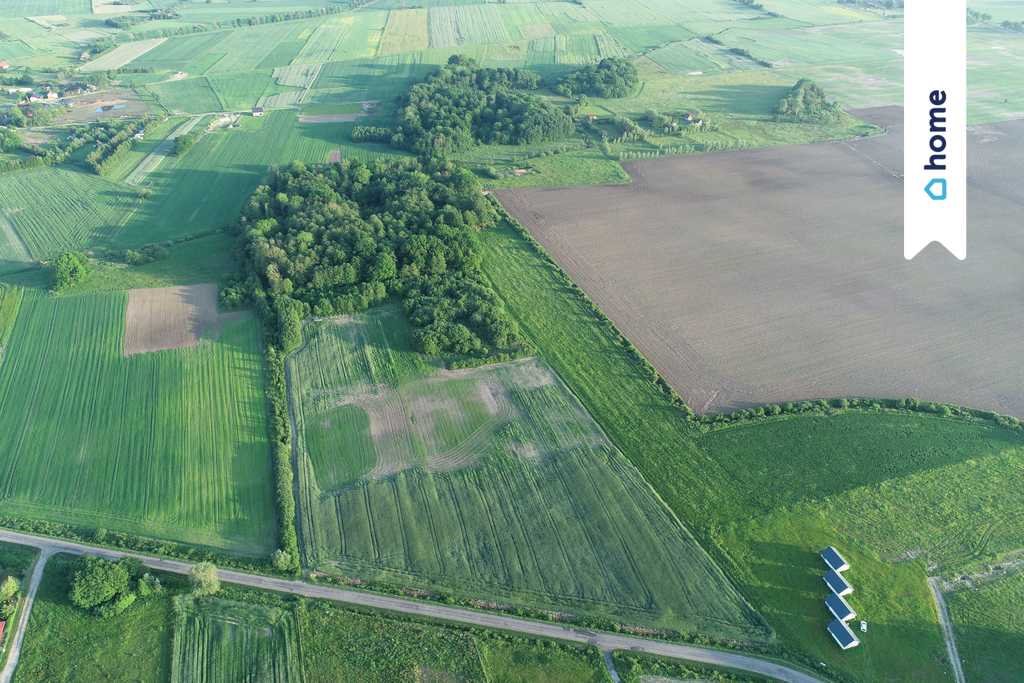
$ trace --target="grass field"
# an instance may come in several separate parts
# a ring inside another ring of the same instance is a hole
[[[1024,573],[1018,573],[972,588],[964,588],[946,594],[947,604],[954,627],[959,653],[963,661],[964,673],[968,680],[1007,683],[1024,679],[1024,658],[1013,655],[1024,652],[1024,622],[1019,609],[1024,602]]]
[[[427,48],[429,44],[427,19],[428,14],[426,9],[412,9],[410,10],[394,10],[389,12],[379,49],[380,54],[389,54],[415,51]]]
[[[303,680],[295,624],[290,610],[219,599],[196,599],[189,596],[176,596],[174,600],[175,622],[170,683],[217,683],[223,681],[259,681],[263,683],[298,683]]]
[[[125,320],[125,294],[118,293],[55,297],[27,289],[0,368],[0,465],[4,472],[4,515],[48,520],[209,546],[250,554],[261,554],[273,547],[273,508],[262,389],[263,373],[258,326],[250,318],[225,323],[219,339],[204,341],[199,347],[122,357]]]
[[[72,605],[68,598],[71,576],[80,558],[59,554],[49,558],[34,605],[14,678],[18,683],[39,683],[55,681],[106,681],[114,683],[169,680],[171,660],[171,640],[174,618],[170,596],[165,594],[138,600],[123,614],[101,619]],[[170,575],[160,575],[161,582],[172,588],[178,585]]]
[[[757,620],[706,555],[676,522],[548,367],[533,359],[452,373],[438,368],[438,361],[412,351],[407,324],[397,311],[386,310],[341,322],[331,321],[306,326],[306,344],[289,362],[293,406],[300,436],[300,489],[304,554],[312,566],[332,565],[349,576],[403,581],[459,593],[546,607],[570,607],[588,613],[750,639],[763,638]]]
[[[506,683],[609,683],[609,676],[599,653],[596,649],[577,648],[545,641],[505,640],[496,639],[489,641],[483,640],[478,643],[487,681]]]
[[[709,682],[727,681],[741,683],[764,683],[774,679],[770,679],[743,672],[737,672],[706,666],[691,662],[684,662],[629,652],[618,652],[613,653],[613,661],[623,683],[666,683],[678,681]]]

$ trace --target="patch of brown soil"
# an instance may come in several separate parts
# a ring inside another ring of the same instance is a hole
[[[201,338],[218,336],[221,321],[217,311],[217,287],[213,283],[188,286],[130,290],[126,311],[124,345],[123,352],[125,356],[161,350],[196,346]]]

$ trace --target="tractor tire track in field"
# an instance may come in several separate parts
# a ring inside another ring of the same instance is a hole
[[[956,683],[966,683],[966,681],[956,643],[953,627],[943,595],[939,577],[929,577],[927,581],[933,597],[946,646],[949,659]]]
[[[581,628],[444,605],[411,599],[313,584],[300,581],[227,570],[218,570],[219,578],[224,582],[260,589],[325,600],[419,617],[523,634],[530,637],[546,638],[589,645],[604,651],[631,651],[740,670],[791,683],[819,683],[820,679],[813,674],[770,659],[733,652]],[[188,562],[96,547],[74,542],[0,529],[0,541],[40,548],[41,555],[33,575],[33,585],[37,587],[42,573],[42,560],[55,553],[97,556],[115,560],[126,557],[138,559],[147,568],[178,574],[189,574],[194,565]],[[13,656],[4,672],[5,676],[14,669]]]

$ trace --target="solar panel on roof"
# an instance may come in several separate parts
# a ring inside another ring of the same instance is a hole
[[[829,593],[825,600],[826,606],[835,618],[841,621],[845,622],[855,617],[856,613],[848,603],[841,597],[834,593]]]
[[[841,572],[849,569],[849,564],[834,547],[830,546],[821,551],[820,555],[829,568],[837,572]]]
[[[840,647],[845,650],[856,646],[860,644],[859,640],[849,627],[844,623],[838,620],[834,620],[828,625],[827,630]]]
[[[829,570],[823,577],[826,584],[833,593],[842,596],[853,592],[852,586],[847,582],[843,576],[833,570]]]

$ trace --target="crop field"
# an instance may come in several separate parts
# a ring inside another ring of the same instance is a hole
[[[54,297],[26,289],[0,368],[0,451],[6,476],[2,492],[6,516],[59,521],[171,540],[201,544],[243,553],[264,553],[273,542],[273,510],[262,386],[263,378],[259,328],[250,317],[224,322],[218,338],[204,340],[197,347],[122,357],[127,295],[118,293]]]
[[[500,9],[493,5],[466,5],[449,7],[430,7],[428,19],[429,31],[429,45],[433,48],[447,48],[476,43],[507,43],[512,41],[512,36],[505,26]]]
[[[657,623],[684,624],[747,639],[763,638],[754,615],[699,546],[671,515],[548,367],[533,358],[471,370],[445,371],[432,359],[411,351],[408,326],[400,314],[387,308],[376,313],[307,325],[305,346],[289,360],[292,403],[298,434],[301,523],[304,553],[312,566],[333,567],[353,577],[413,580],[417,584],[541,605],[560,603],[582,610]]]
[[[3,0],[0,4],[0,16],[15,17],[58,15],[91,14],[91,5],[90,0]]]
[[[93,174],[56,167],[43,167],[0,175],[0,193],[4,198],[0,214],[9,229],[2,231],[6,238],[0,245],[0,261],[23,261],[26,252],[34,259],[46,258],[68,249],[74,249],[91,240],[108,235],[119,227],[138,202],[135,192]]]
[[[379,50],[379,54],[387,54],[409,52],[427,48],[429,44],[427,19],[428,14],[426,9],[411,9],[409,10],[393,10],[389,12]]]
[[[167,39],[158,38],[122,44],[81,66],[83,72],[114,70],[118,69],[130,63],[161,44]]]
[[[1024,660],[1018,657],[1007,657],[1007,653],[1018,653],[1024,651],[1024,623],[1018,607],[1024,603],[1024,573],[1017,573],[972,587],[959,589],[945,595],[954,628],[958,649],[963,662],[964,673],[968,680],[989,681],[996,683],[1010,683],[1024,678]]]
[[[222,681],[259,681],[263,683],[299,683],[302,678],[295,623],[290,610],[218,599],[198,601],[190,596],[176,596],[174,600],[175,622],[170,683],[216,683]]]
[[[199,77],[159,82],[148,85],[147,89],[155,95],[163,107],[172,112],[181,113],[203,113],[220,111],[225,108],[213,87],[210,78],[203,76]]]
[[[249,72],[245,73],[227,73],[207,76],[210,85],[220,101],[221,108],[226,111],[249,111],[272,86],[273,82],[271,73],[265,72]]]
[[[972,260],[951,274],[940,252],[928,251],[912,263],[904,261],[898,238],[900,185],[893,176],[901,166],[898,124],[889,135],[843,144],[824,144],[630,164],[634,185],[621,188],[506,191],[499,196],[698,412],[733,409],[759,403],[845,396],[917,397],[1024,416],[1024,373],[1013,351],[1016,322],[1003,305],[1015,287],[1006,246],[1021,241],[1008,227],[1024,196],[1005,176],[1020,152],[1016,122],[972,132],[972,224],[982,232],[972,240]],[[892,124],[900,112],[885,110],[871,114]],[[633,226],[632,240],[620,240],[622,225]],[[981,342],[989,351],[981,356],[973,352]]]

